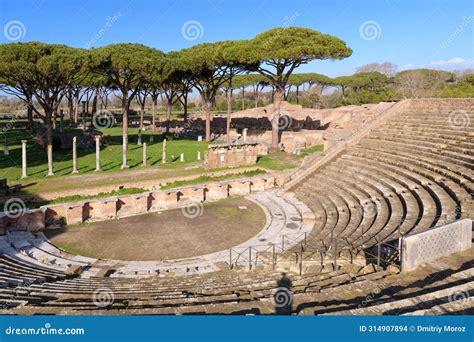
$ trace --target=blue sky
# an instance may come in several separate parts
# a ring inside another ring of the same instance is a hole
[[[474,67],[474,0],[346,0],[285,0],[102,0],[0,0],[0,43],[35,40],[53,43],[62,43],[77,47],[100,46],[118,42],[133,42],[142,43],[165,51],[176,50],[200,43],[221,40],[251,38],[262,31],[279,26],[302,26],[337,36],[345,41],[355,51],[351,57],[342,61],[318,61],[302,67],[298,71],[312,71],[334,76],[353,73],[356,67],[367,63],[389,61],[396,63],[402,69],[406,68],[425,67],[451,70]]]

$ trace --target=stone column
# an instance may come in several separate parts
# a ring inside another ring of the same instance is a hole
[[[48,167],[48,172],[47,176],[52,176],[54,175],[53,170],[53,156],[52,145],[48,145],[47,148]]]
[[[245,128],[243,130],[243,142],[246,143],[247,141],[247,134],[248,130],[249,129]]]
[[[22,146],[22,174],[21,178],[27,178],[27,161],[26,148],[27,140],[21,140]]]
[[[138,139],[137,143],[138,145],[142,145],[142,141],[141,130],[140,128],[138,131]]]
[[[197,153],[197,160],[201,160],[201,153],[199,150]]]
[[[183,162],[184,162],[184,153],[181,153],[180,156],[180,161]]]
[[[147,164],[147,144],[145,141],[143,144],[143,166],[146,166]]]
[[[77,138],[75,135],[73,138],[72,155],[73,153],[73,169],[72,174],[76,174],[78,173],[77,166]]]
[[[95,171],[99,171],[101,170],[100,155],[100,136],[96,135],[98,136],[95,136],[96,148],[96,167]]]
[[[121,169],[125,169],[129,167],[127,159],[127,154],[128,138],[127,136],[123,136],[122,147],[122,162]]]
[[[166,139],[163,140],[162,153],[162,163],[165,164],[166,162],[166,141],[167,143]]]
[[[4,138],[3,151],[5,156],[8,156],[9,154],[9,149],[7,141],[7,138],[5,134]]]

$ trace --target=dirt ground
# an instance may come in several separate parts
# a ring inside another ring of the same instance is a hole
[[[256,235],[263,227],[265,223],[265,215],[262,209],[253,203],[243,198],[233,198],[207,204],[202,207],[195,207],[184,210],[180,209],[148,214],[115,220],[71,227],[49,231],[46,234],[54,244],[70,252],[92,257],[125,260],[164,260],[197,256],[225,249],[243,242]]]

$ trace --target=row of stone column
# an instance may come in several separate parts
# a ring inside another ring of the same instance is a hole
[[[28,178],[27,169],[27,154],[26,152],[27,140],[21,140],[22,146],[22,174],[21,178]],[[77,159],[77,137],[73,137],[72,155],[73,159],[73,167],[72,174],[76,174],[79,172],[77,166],[78,166]],[[54,176],[53,167],[53,156],[52,145],[48,145],[47,149],[48,171],[47,176]],[[100,136],[95,136],[96,154],[96,167],[95,171],[101,171],[100,150]],[[162,148],[162,162],[164,165],[167,161],[167,142],[164,138]],[[147,167],[147,142],[142,143],[143,151],[143,160],[142,165]],[[180,153],[180,161],[184,163],[184,153]],[[201,154],[199,150],[197,153],[197,160],[201,160]]]

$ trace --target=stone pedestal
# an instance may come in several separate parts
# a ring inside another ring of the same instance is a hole
[[[166,143],[167,143],[166,139],[163,140],[162,149],[162,163],[165,164],[166,162]]]
[[[52,176],[54,175],[53,170],[53,156],[52,145],[48,145],[47,147],[47,151],[48,167],[48,172],[47,176]]]
[[[143,163],[142,161],[143,166],[147,166],[147,144],[145,141],[143,144]]]
[[[100,155],[100,136],[96,136],[95,138],[96,148],[96,167],[95,171],[99,171],[101,170]]]
[[[27,140],[21,140],[22,146],[22,174],[21,178],[27,178],[27,159],[26,148]]]
[[[73,167],[72,174],[76,174],[78,173],[77,166],[77,138],[75,135],[73,138],[72,154],[73,156]]]

